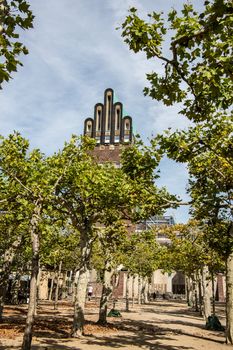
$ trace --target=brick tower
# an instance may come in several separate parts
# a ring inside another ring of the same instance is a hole
[[[86,118],[84,122],[84,135],[88,136],[96,140],[96,145],[93,153],[96,156],[99,163],[110,162],[114,163],[116,167],[120,167],[120,151],[122,147],[126,147],[133,143],[132,118],[129,116],[123,116],[123,106],[121,102],[114,102],[114,93],[113,89],[109,88],[104,91],[104,103],[97,103],[94,108],[94,118]],[[114,290],[113,294],[113,298],[124,296],[125,275],[125,271],[121,271],[119,276],[118,285]],[[92,270],[90,277],[90,282],[93,287],[95,296],[100,296],[102,286],[96,281],[96,272]],[[135,230],[135,226],[130,221],[126,220],[126,224],[128,232]]]

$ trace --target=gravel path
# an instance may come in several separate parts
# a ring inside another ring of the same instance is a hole
[[[47,304],[40,306],[37,318],[36,334],[33,340],[32,350],[101,350],[114,349],[137,350],[141,349],[158,350],[222,350],[232,348],[224,344],[224,332],[214,332],[204,329],[204,321],[199,315],[188,308],[184,302],[157,301],[150,304],[141,306],[135,305],[133,309],[127,313],[122,311],[123,305],[118,303],[117,307],[121,310],[122,318],[113,318],[109,319],[110,326],[106,328],[95,325],[98,310],[92,301],[87,306],[87,316],[88,323],[85,329],[86,335],[80,339],[72,339],[68,337],[68,333],[72,316],[72,307],[61,306],[56,314],[52,311],[52,306]],[[0,350],[19,350],[22,339],[22,331],[23,319],[25,316],[24,308],[17,313],[17,309],[12,308],[5,318],[5,322],[0,329]],[[224,310],[220,307],[217,312],[223,325],[225,321],[224,316]]]

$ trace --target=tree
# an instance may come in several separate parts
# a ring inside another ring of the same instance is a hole
[[[129,200],[131,187],[121,169],[117,169],[113,166],[109,164],[102,165],[97,163],[91,155],[91,151],[94,146],[94,141],[84,137],[81,142],[74,137],[72,143],[66,144],[64,148],[52,161],[56,167],[62,168],[64,159],[72,159],[64,177],[57,188],[55,203],[58,215],[62,215],[65,219],[70,221],[70,225],[79,232],[80,236],[80,260],[77,267],[79,274],[77,284],[77,292],[75,297],[74,310],[74,319],[72,333],[73,336],[78,336],[83,333],[84,317],[84,307],[86,292],[88,272],[90,268],[91,256],[93,242],[97,239],[98,233],[98,227],[103,225],[107,227],[120,219],[124,211],[130,212],[131,208],[131,204]]]
[[[178,224],[166,227],[154,227],[155,232],[165,234],[172,241],[167,247],[166,252],[162,258],[162,262],[161,265],[165,271],[182,271],[188,278],[192,282],[193,286],[189,285],[192,283],[187,283],[187,287],[191,290],[187,290],[188,303],[193,300],[197,308],[197,295],[199,294],[200,311],[202,315],[202,297],[203,299],[203,315],[206,321],[211,314],[211,304],[210,300],[211,296],[211,290],[210,286],[211,280],[211,276],[224,269],[224,266],[222,256],[215,251],[206,242],[206,231],[207,227],[200,222],[191,219],[187,224]],[[196,293],[190,299],[189,295],[192,290]],[[197,293],[197,289],[199,289],[199,293]]]
[[[150,230],[141,232],[136,232],[129,236],[126,240],[123,246],[122,253],[122,263],[127,270],[129,274],[133,276],[137,274],[139,279],[138,282],[139,286],[138,295],[138,303],[141,304],[141,294],[144,294],[144,299],[148,299],[145,296],[147,292],[147,289],[145,285],[143,286],[144,292],[142,290],[142,280],[145,280],[146,285],[151,278],[154,271],[159,268],[161,261],[161,257],[164,252],[164,247],[158,245],[155,233]]]
[[[233,6],[231,0],[214,0],[205,2],[205,10],[200,14],[195,11],[191,3],[184,4],[180,17],[175,9],[171,10],[168,15],[167,21],[163,18],[161,13],[154,12],[148,15],[148,22],[138,17],[136,8],[131,8],[130,12],[122,26],[122,35],[129,48],[136,53],[140,51],[144,52],[148,59],[159,59],[164,65],[164,72],[162,76],[155,72],[146,75],[151,87],[144,88],[144,93],[157,100],[161,100],[166,106],[178,102],[183,102],[184,107],[180,112],[193,121],[200,121],[210,119],[217,110],[227,110],[233,102],[232,90],[233,86],[232,77],[232,56],[233,18],[232,20]],[[165,36],[170,34],[170,56],[166,56]]]
[[[72,336],[78,336],[83,333],[84,317],[84,307],[87,283],[87,276],[90,266],[93,243],[97,238],[101,226],[108,228],[122,220],[130,220],[135,222],[155,213],[160,213],[166,208],[172,205],[177,206],[178,202],[175,197],[171,195],[164,189],[159,189],[155,186],[154,181],[155,176],[153,172],[155,167],[158,162],[157,156],[158,152],[145,147],[141,143],[136,143],[131,147],[126,148],[121,157],[122,168],[115,168],[113,164],[108,163],[102,164],[97,163],[92,154],[92,150],[95,145],[95,141],[84,137],[81,142],[73,137],[73,142],[66,145],[62,151],[54,157],[54,166],[62,169],[64,159],[73,159],[57,189],[56,194],[56,205],[58,214],[63,215],[80,234],[80,263],[78,267],[79,273],[77,284],[77,290],[74,309],[74,318]]]
[[[61,220],[57,220],[53,215],[53,210],[48,214],[47,222],[41,236],[41,243],[40,262],[41,266],[45,266],[48,270],[53,272],[49,294],[49,300],[51,300],[55,288],[54,299],[54,309],[58,309],[58,303],[59,291],[62,286],[62,295],[67,294],[69,286],[59,285],[61,277],[61,272],[72,271],[74,272],[77,267],[79,259],[79,232],[73,230],[70,224]]]
[[[195,123],[188,131],[177,132],[172,134],[168,131],[161,140],[162,146],[167,150],[170,157],[178,161],[188,162],[190,175],[190,193],[192,197],[193,210],[197,217],[212,224],[220,220],[228,223],[228,236],[233,236],[232,213],[232,142],[232,116],[231,107],[233,99],[232,91],[233,85],[232,75],[233,9],[232,0],[213,0],[204,2],[205,7],[202,13],[197,13],[190,3],[184,5],[180,15],[174,10],[170,11],[168,15],[168,28],[161,14],[155,13],[149,14],[149,20],[146,21],[138,17],[136,8],[131,9],[129,14],[122,26],[122,35],[125,41],[134,52],[144,51],[148,59],[158,59],[164,66],[164,74],[152,73],[146,75],[151,87],[144,88],[144,93],[155,99],[160,100],[167,106],[181,101],[184,105],[180,112]],[[226,339],[227,343],[233,343],[233,308],[232,268],[233,262],[232,247],[229,243],[229,253],[227,267],[227,326]],[[165,55],[165,35],[169,34],[171,30],[169,55]]]
[[[104,325],[107,323],[107,314],[108,302],[112,294],[115,284],[118,279],[118,274],[122,268],[121,259],[121,255],[122,247],[127,236],[127,232],[126,223],[122,220],[117,220],[110,225],[104,227],[100,227],[98,231],[98,236],[93,248],[92,261],[92,266],[97,272],[100,280],[102,284],[102,292],[100,302],[98,323]]]
[[[30,293],[28,311],[22,347],[23,350],[28,350],[31,348],[32,332],[36,307],[37,283],[37,279],[39,270],[40,250],[41,233],[44,229],[45,220],[43,220],[48,214],[48,210],[51,205],[53,197],[60,180],[66,170],[66,166],[64,161],[64,167],[60,169],[56,169],[56,172],[52,170],[48,161],[40,151],[36,149],[29,152],[29,142],[23,138],[18,133],[14,133],[7,138],[2,140],[0,147],[0,163],[1,171],[4,176],[10,183],[13,189],[16,185],[17,192],[15,192],[17,202],[20,207],[20,216],[25,215],[27,219],[27,233],[31,246],[31,268]]]
[[[0,55],[1,59],[0,70],[0,89],[4,81],[9,81],[12,72],[17,71],[18,66],[23,64],[17,58],[22,54],[28,54],[28,49],[18,40],[19,36],[18,29],[28,29],[33,27],[33,21],[34,17],[31,10],[30,11],[30,6],[26,0],[0,0]]]

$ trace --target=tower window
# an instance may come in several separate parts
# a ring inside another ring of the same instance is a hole
[[[101,112],[102,111],[98,110],[98,124],[97,127],[99,131],[101,128]]]
[[[107,106],[106,113],[106,125],[105,123],[106,130],[110,130],[111,114],[111,95],[108,95],[107,98],[107,104],[106,108]]]
[[[92,122],[90,121],[88,121],[86,127],[86,132],[89,134],[93,133],[92,132]]]
[[[115,126],[116,130],[119,130],[120,126],[120,111],[119,107],[116,111],[116,121]]]
[[[130,124],[129,120],[126,120],[125,123],[125,130],[130,130]]]

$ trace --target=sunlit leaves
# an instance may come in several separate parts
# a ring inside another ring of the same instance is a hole
[[[18,41],[19,37],[19,29],[28,29],[33,27],[33,21],[34,17],[30,9],[28,2],[24,0],[1,0],[0,3],[0,56],[1,60],[0,69],[0,88],[4,81],[9,81],[12,72],[17,71],[18,66],[22,65],[18,57],[22,54],[28,54],[28,50],[22,43]]]
[[[154,12],[148,16],[148,20],[139,17],[136,9],[131,9],[122,26],[122,36],[130,49],[136,52],[142,51],[146,53],[147,57],[157,59],[164,63],[164,73],[157,73],[155,64],[155,72],[146,75],[151,86],[144,88],[144,93],[154,99],[163,101],[165,105],[171,105],[178,102],[183,102],[182,113],[192,120],[199,121],[211,118],[213,111],[226,110],[232,105],[233,99],[232,91],[233,87],[232,55],[233,33],[233,6],[231,1],[214,0],[207,3],[203,13],[197,13],[193,8],[193,4],[185,3],[180,15],[174,8],[168,14],[168,26],[161,14]],[[164,42],[166,33],[170,33],[170,55],[167,55],[167,50]]]

